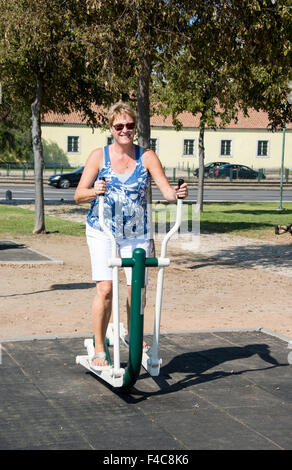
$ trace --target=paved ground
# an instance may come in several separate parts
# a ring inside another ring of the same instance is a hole
[[[288,353],[287,342],[277,337],[258,331],[235,331],[231,332],[192,332],[161,335],[161,356],[163,360],[160,376],[153,379],[142,368],[140,377],[129,395],[118,394],[81,366],[75,364],[75,355],[84,354],[83,338],[77,337],[2,342],[0,373],[0,449],[58,449],[141,450],[163,450],[184,451],[200,449],[211,450],[233,449],[258,450],[292,449],[292,371],[287,359]]]
[[[45,254],[39,252],[23,244],[12,241],[6,240],[0,240],[0,264],[7,264],[11,265],[16,264],[47,264],[56,263],[60,264],[64,263],[60,260],[57,260]]]

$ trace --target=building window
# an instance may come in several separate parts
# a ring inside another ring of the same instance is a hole
[[[111,135],[110,137],[107,137],[107,145],[111,145],[114,141],[114,139]]]
[[[78,136],[68,136],[67,139],[67,152],[70,153],[78,153],[80,150],[80,137]]]
[[[195,140],[193,139],[184,139],[184,144],[183,155],[186,156],[194,156],[194,148]]]
[[[221,140],[221,156],[231,156],[231,140]]]
[[[150,141],[149,148],[156,153],[157,153],[158,149],[158,139],[156,138],[150,138]]]
[[[257,156],[266,157],[268,156],[268,141],[266,140],[259,140],[257,144]]]

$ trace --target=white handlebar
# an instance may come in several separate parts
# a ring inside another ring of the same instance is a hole
[[[182,216],[182,199],[178,199],[177,202],[177,207],[176,220],[175,224],[169,232],[167,233],[162,242],[161,249],[161,258],[163,258],[166,256],[166,252],[167,244],[169,240],[173,235],[176,231],[177,232],[181,224]]]
[[[119,344],[120,334],[119,311],[119,279],[118,266],[121,265],[121,259],[117,257],[117,246],[115,238],[110,229],[105,225],[104,218],[104,195],[99,195],[99,222],[102,229],[110,238],[112,242],[112,258],[109,262],[109,265],[112,261],[113,277],[112,306],[113,316],[114,334],[113,338],[114,354],[114,373],[118,374],[120,370],[120,353]]]
[[[100,195],[99,198],[99,223],[102,229],[110,238],[112,242],[112,257],[115,258],[117,254],[117,250],[116,241],[114,236],[112,232],[106,225],[104,221],[104,195]]]

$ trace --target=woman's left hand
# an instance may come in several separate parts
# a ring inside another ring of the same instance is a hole
[[[176,186],[175,189],[176,194],[177,198],[185,199],[188,195],[187,183],[184,183],[180,186]]]

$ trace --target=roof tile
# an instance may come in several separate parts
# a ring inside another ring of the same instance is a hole
[[[268,114],[262,111],[257,111],[253,109],[249,109],[249,117],[245,117],[241,111],[239,113],[237,122],[232,121],[224,127],[228,129],[266,129],[269,123],[268,118]],[[43,117],[42,122],[52,124],[72,124],[77,125],[86,124],[86,118],[79,112],[72,112],[69,114],[60,114],[52,112],[48,112]],[[200,115],[198,114],[195,116],[188,112],[183,112],[178,117],[185,128],[198,128]],[[150,120],[152,127],[173,127],[171,115],[165,118],[160,115],[153,115]],[[288,129],[292,129],[292,122],[286,125]]]

